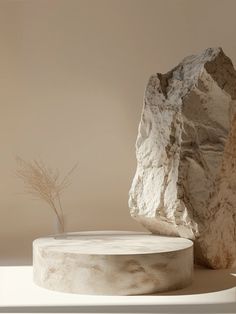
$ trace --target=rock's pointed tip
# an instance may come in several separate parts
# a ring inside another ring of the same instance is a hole
[[[223,51],[223,48],[221,46],[217,46],[215,47],[209,47],[204,50],[208,51],[206,50],[216,51],[214,50],[219,51]]]
[[[213,47],[205,49],[203,52],[203,54],[210,54],[215,56],[222,55],[226,56],[226,54],[224,52],[223,48],[220,46],[216,46],[218,47]]]

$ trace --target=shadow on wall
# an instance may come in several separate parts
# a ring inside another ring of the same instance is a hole
[[[33,241],[35,237],[26,235],[27,236],[13,237],[15,236],[9,237],[1,237],[0,240],[0,266],[13,266],[32,265],[32,241]]]

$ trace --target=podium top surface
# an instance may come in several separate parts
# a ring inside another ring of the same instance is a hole
[[[160,236],[149,233],[141,232],[111,231],[91,232],[84,232],[68,233],[50,236],[37,239],[34,242],[34,246],[41,248],[46,248],[52,251],[68,253],[103,255],[122,255],[145,254],[163,253],[181,251],[190,248],[193,244],[191,240],[175,237]]]

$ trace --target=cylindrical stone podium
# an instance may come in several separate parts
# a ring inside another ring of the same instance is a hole
[[[193,268],[193,245],[192,241],[182,238],[159,236],[148,233],[113,231],[101,231],[99,232],[83,232],[63,234],[36,239],[33,243],[33,272],[34,282],[38,285],[45,288],[58,291],[81,294],[116,295],[126,295],[149,294],[164,291],[178,289],[186,286],[191,283]]]

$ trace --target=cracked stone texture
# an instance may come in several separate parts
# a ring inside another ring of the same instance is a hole
[[[236,72],[233,67],[231,60],[226,56],[221,48],[208,48],[200,54],[187,57],[176,67],[166,74],[155,74],[150,78],[145,91],[143,110],[136,143],[137,169],[131,188],[129,196],[129,204],[131,215],[149,230],[157,234],[177,236],[193,239],[195,243],[195,258],[196,262],[212,268],[227,268],[236,265],[236,156]]]

